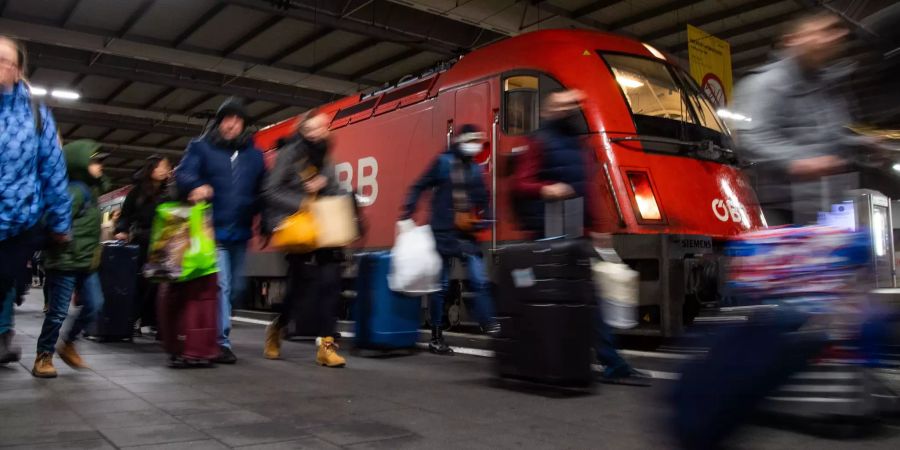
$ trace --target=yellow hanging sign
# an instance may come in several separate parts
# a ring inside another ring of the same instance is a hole
[[[717,108],[724,108],[731,99],[732,89],[732,70],[730,48],[729,43],[709,34],[698,28],[687,24],[688,54],[691,75]]]

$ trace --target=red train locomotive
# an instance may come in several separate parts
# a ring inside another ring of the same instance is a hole
[[[586,95],[580,132],[596,158],[592,206],[602,219],[599,231],[615,233],[615,246],[624,260],[641,274],[640,324],[632,333],[669,336],[678,334],[696,313],[700,302],[715,297],[717,248],[724,238],[765,225],[752,189],[736,165],[731,135],[691,78],[659,51],[634,39],[606,33],[569,30],[547,30],[520,35],[471,52],[445,70],[437,70],[374,93],[348,97],[319,108],[330,115],[339,177],[343,185],[358,192],[369,231],[358,245],[360,249],[387,248],[393,244],[395,222],[407,188],[446,145],[459,124],[474,123],[491,132],[481,159],[497,223],[481,237],[488,248],[520,239],[510,202],[509,167],[516,154],[528,148],[528,135],[540,125],[538,110],[546,93],[565,88],[580,88]],[[277,287],[284,270],[282,257],[275,251],[255,249],[248,258],[248,276],[261,280],[268,291]],[[296,118],[262,129],[255,140],[272,164],[278,141],[295,130]]]

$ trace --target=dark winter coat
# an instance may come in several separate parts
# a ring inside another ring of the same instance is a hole
[[[278,150],[275,165],[265,178],[261,194],[264,202],[262,223],[264,230],[270,232],[289,216],[297,212],[301,203],[308,195],[303,186],[303,180],[311,177],[316,174],[324,176],[328,181],[326,187],[321,190],[318,195],[323,196],[340,195],[345,193],[338,183],[334,167],[327,155],[323,154],[319,158],[311,157],[312,153],[323,153],[325,149],[314,150],[315,144],[300,138],[295,138]],[[320,159],[319,168],[314,163],[315,159]]]
[[[157,195],[144,196],[141,191],[142,185],[135,185],[129,192],[124,200],[120,216],[115,225],[115,233],[128,233],[131,242],[144,246],[148,245],[153,221],[158,205],[170,199],[166,188],[162,187]]]
[[[208,184],[213,188],[213,219],[217,242],[242,242],[251,239],[254,216],[259,212],[260,203],[260,194],[265,173],[265,168],[262,152],[257,149],[248,135],[244,135],[232,141],[224,141],[219,134],[215,123],[205,134],[188,145],[185,156],[175,171],[175,179],[179,197],[186,198],[193,189]]]
[[[427,170],[411,187],[403,207],[402,219],[411,218],[415,212],[421,194],[427,189],[432,189],[430,225],[436,238],[439,253],[446,257],[460,256],[464,254],[477,254],[479,251],[473,237],[456,230],[453,197],[453,185],[451,172],[454,160],[463,161],[465,170],[465,186],[469,204],[486,219],[491,219],[488,215],[489,195],[483,181],[481,168],[469,158],[463,157],[455,146],[454,146],[438,156]]]
[[[92,156],[99,148],[99,144],[89,141],[76,141],[66,145],[64,152],[68,170],[69,183],[68,192],[72,200],[71,214],[72,220],[71,241],[65,244],[50,244],[45,253],[45,266],[47,270],[88,272],[94,271],[99,267],[100,253],[101,214],[97,202],[99,195],[108,190],[108,180],[94,178],[88,172],[87,168]]]
[[[541,190],[544,186],[560,183],[568,184],[575,192],[575,196],[585,198],[585,225],[589,227],[593,225],[594,219],[591,209],[589,182],[593,160],[578,136],[567,133],[553,126],[547,126],[538,130],[533,137],[528,149],[522,156],[516,168],[513,183],[513,194],[520,226],[527,231],[542,232],[544,227],[544,202],[541,197]]]

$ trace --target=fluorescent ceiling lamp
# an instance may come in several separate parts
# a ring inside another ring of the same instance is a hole
[[[67,100],[76,100],[80,98],[80,94],[76,92],[72,91],[64,90],[53,90],[50,95],[55,98]]]
[[[642,43],[643,46],[652,54],[656,57],[660,59],[664,60],[666,59],[664,55],[658,50],[652,46],[646,43]]]
[[[896,171],[900,172],[900,163],[897,163],[892,166],[892,168],[895,172]]]
[[[644,86],[644,83],[633,77],[627,75],[619,74],[616,77],[616,81],[624,88],[638,88]]]
[[[31,86],[30,91],[33,96],[44,96],[47,94],[47,90],[44,88],[35,86]]]
[[[742,114],[733,112],[726,109],[717,109],[717,115],[722,118],[737,121],[744,121],[749,122],[753,119],[749,117]]]

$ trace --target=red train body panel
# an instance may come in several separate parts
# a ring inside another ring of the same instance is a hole
[[[690,278],[696,269],[715,260],[717,246],[724,238],[765,225],[752,189],[737,167],[718,157],[705,157],[681,136],[649,136],[646,130],[670,130],[673,116],[681,117],[680,128],[712,139],[719,147],[708,146],[715,155],[726,155],[730,137],[725,128],[693,93],[696,86],[660,53],[631,38],[591,31],[549,30],[510,38],[467,54],[446,71],[426,75],[374,94],[353,96],[319,107],[330,116],[338,175],[345,187],[357,190],[370,229],[358,248],[387,248],[393,244],[394,225],[407,189],[440,151],[444,150],[454,127],[473,122],[489,132],[489,141],[482,156],[485,180],[491,191],[497,220],[496,230],[487,230],[482,237],[487,246],[521,239],[509,203],[509,164],[529,143],[528,133],[538,125],[539,100],[548,92],[562,88],[583,90],[584,139],[595,155],[594,208],[602,219],[597,231],[615,233],[617,251],[642,273],[640,333],[677,335],[686,319],[685,304],[697,302],[687,286],[697,283]],[[259,130],[254,139],[272,165],[278,141],[296,131],[296,118]],[[256,249],[250,256],[249,275],[266,279],[284,274],[277,252]],[[422,199],[420,219],[425,218],[427,199]],[[665,106],[676,97],[681,104]]]

